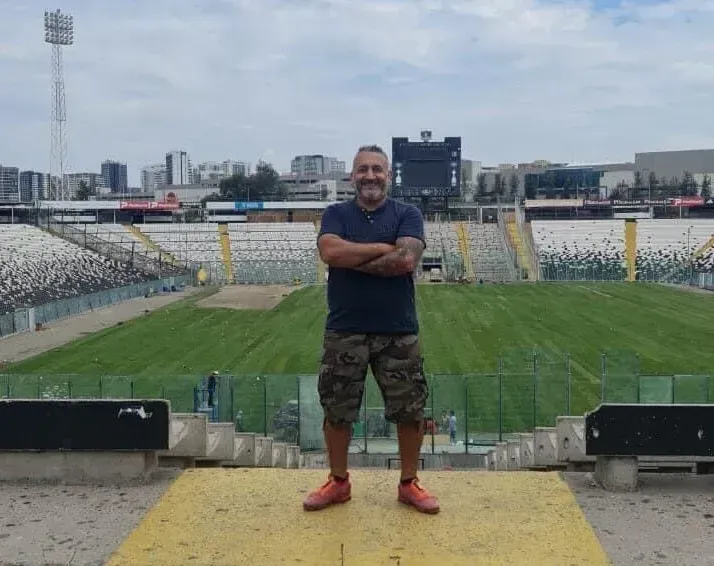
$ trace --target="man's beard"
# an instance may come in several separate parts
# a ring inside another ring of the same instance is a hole
[[[381,200],[385,197],[387,192],[386,183],[377,181],[371,182],[360,182],[357,187],[357,194],[360,199],[366,203],[377,202]]]

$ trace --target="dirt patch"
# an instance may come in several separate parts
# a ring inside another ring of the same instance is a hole
[[[235,285],[223,287],[215,294],[196,303],[197,307],[208,308],[220,308],[266,310],[274,308],[288,295],[302,286],[276,285]]]

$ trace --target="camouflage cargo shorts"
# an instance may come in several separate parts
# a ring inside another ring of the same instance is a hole
[[[371,367],[384,401],[386,419],[391,422],[422,422],[429,391],[424,374],[419,340],[417,335],[382,335],[360,334],[327,330],[324,336],[323,351],[318,380],[318,391],[326,420],[333,424],[353,423],[357,420],[364,392],[367,369]]]

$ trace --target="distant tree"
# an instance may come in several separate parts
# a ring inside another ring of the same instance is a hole
[[[84,181],[80,181],[74,200],[81,201],[85,201],[89,200],[91,196],[96,196],[96,190],[92,188]]]
[[[703,177],[701,187],[700,194],[703,198],[707,199],[711,197],[711,180],[708,174],[705,174]]]
[[[634,172],[634,188],[637,189],[641,188],[643,185],[642,173],[638,170]]]
[[[696,195],[698,192],[698,186],[696,181],[691,173],[687,171],[685,171],[681,182],[679,186],[680,193],[681,195],[690,196]]]
[[[659,182],[654,171],[651,171],[648,176],[648,187],[652,195],[655,195],[657,191],[659,184]]]
[[[477,183],[478,195],[485,195],[487,188],[486,173],[479,173],[477,177]]]
[[[287,200],[287,187],[279,179],[279,175],[269,163],[260,162],[256,168],[256,172],[250,175],[238,174],[225,179],[221,180],[219,187],[220,198],[210,200],[261,201],[280,201]]]
[[[505,180],[500,172],[494,175],[494,187],[493,192],[498,195],[503,195],[505,191]]]
[[[514,173],[512,173],[509,179],[509,194],[513,196],[515,196],[518,194],[519,182],[518,176]]]

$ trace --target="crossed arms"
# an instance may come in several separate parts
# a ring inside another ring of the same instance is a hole
[[[424,243],[420,239],[408,236],[398,238],[394,245],[382,243],[371,243],[361,244],[347,241],[334,234],[327,234],[321,235],[318,244],[321,259],[331,267],[347,268],[382,277],[390,277],[408,274],[412,272],[417,268],[424,250]]]

